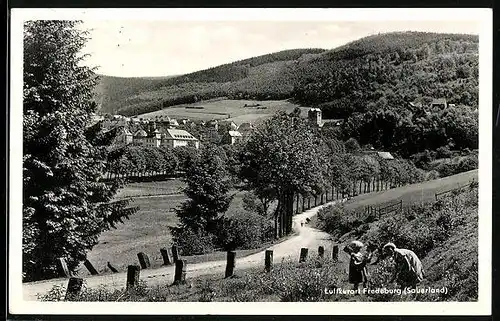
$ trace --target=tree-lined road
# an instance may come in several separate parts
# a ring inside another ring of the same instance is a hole
[[[309,248],[314,254],[319,245],[327,245],[332,242],[330,235],[326,233],[306,225],[306,219],[311,218],[317,214],[318,210],[336,202],[331,202],[324,205],[313,208],[293,217],[293,227],[297,234],[284,241],[268,248],[273,250],[273,258],[275,263],[279,263],[283,260],[294,259],[298,260],[300,248],[305,247]],[[175,266],[168,266],[156,269],[147,269],[141,270],[140,278],[150,286],[166,283],[170,285],[173,281]],[[54,285],[67,286],[67,279],[51,279],[53,280],[25,283],[23,285],[23,296],[24,300],[37,300],[37,294],[46,294]],[[109,289],[119,289],[124,288],[126,281],[126,272],[94,276],[90,276],[85,279],[88,288],[95,288],[101,285],[105,285]],[[187,278],[191,278],[196,276],[223,273],[227,262],[224,260],[193,264],[187,266]],[[264,267],[265,250],[236,260],[236,270],[256,267],[260,266]],[[304,226],[300,226],[303,221]]]

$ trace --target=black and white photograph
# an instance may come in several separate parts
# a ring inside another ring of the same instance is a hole
[[[492,12],[487,9],[412,9],[15,9],[11,16],[11,66],[9,216],[9,296],[11,313],[103,314],[170,313],[303,314],[306,305],[310,314],[491,314],[491,128]]]

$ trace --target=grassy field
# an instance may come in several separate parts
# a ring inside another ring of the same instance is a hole
[[[175,226],[179,221],[172,209],[178,207],[187,198],[182,194],[177,195],[144,197],[133,198],[130,205],[139,207],[139,211],[131,217],[129,221],[125,220],[123,224],[117,224],[117,228],[104,232],[99,239],[99,244],[87,255],[90,261],[100,273],[111,273],[106,265],[108,261],[120,271],[124,271],[127,265],[138,262],[137,253],[144,252],[149,256],[153,268],[161,266],[162,260],[159,250],[163,247],[170,247],[172,243],[172,237],[168,226]],[[157,188],[158,193],[170,192],[175,191],[182,187],[182,183],[178,181],[173,181],[138,183],[133,183],[121,190],[121,195],[131,196],[149,193]],[[186,257],[187,263],[193,263],[220,259],[225,257],[226,252],[217,252],[204,255]],[[242,192],[231,191],[236,193],[226,215],[230,216],[243,209]],[[260,249],[240,251],[239,256],[252,254]],[[88,275],[88,271],[83,266],[78,273],[83,276]]]
[[[168,116],[174,118],[187,118],[195,120],[201,120],[224,119],[231,120],[238,124],[245,122],[255,122],[266,118],[278,111],[283,111],[290,112],[299,106],[286,100],[273,100],[265,101],[243,100],[214,99],[191,104],[179,105],[170,107],[157,111],[140,115],[137,117],[149,118],[153,118],[157,116]],[[306,116],[308,108],[301,107],[303,116]],[[244,107],[245,104],[250,105],[261,104],[257,107]],[[203,109],[191,109],[185,107],[203,107]]]
[[[118,191],[116,197],[119,198],[134,197],[154,195],[174,194],[178,194],[182,193],[182,189],[185,187],[185,183],[178,179],[173,179],[171,180],[162,181],[146,182],[142,182],[130,183]]]
[[[419,203],[423,203],[435,200],[435,194],[465,185],[471,182],[474,179],[477,183],[478,177],[478,173],[477,169],[472,171],[466,172],[443,178],[405,186],[395,189],[391,189],[379,192],[360,195],[354,198],[350,201],[346,203],[346,207],[354,209],[371,205],[381,205],[389,203],[394,203],[402,200],[404,205]]]

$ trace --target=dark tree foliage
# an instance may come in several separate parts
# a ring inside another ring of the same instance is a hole
[[[55,259],[65,256],[69,269],[74,270],[98,241],[101,232],[112,227],[123,218],[135,212],[136,208],[126,208],[127,201],[111,201],[119,186],[118,182],[105,183],[101,181],[107,157],[107,147],[114,135],[102,134],[97,126],[86,129],[90,122],[90,113],[95,112],[96,105],[93,101],[93,89],[98,81],[90,68],[79,65],[82,59],[80,52],[86,41],[87,33],[77,30],[78,21],[28,21],[24,27],[24,44],[23,143],[24,152],[23,163],[23,275],[26,282],[59,276]]]
[[[344,138],[353,137],[362,144],[371,144],[376,148],[398,153],[404,157],[428,150],[432,151],[445,146],[455,149],[478,149],[478,113],[470,108],[462,106],[456,107],[449,107],[443,110],[414,111],[407,107],[392,108],[388,107],[363,113],[355,113],[343,124],[343,132]]]
[[[177,211],[180,222],[180,226],[172,229],[174,236],[179,235],[185,230],[190,230],[196,234],[214,234],[217,229],[217,225],[221,217],[227,210],[232,198],[228,195],[229,189],[228,177],[225,164],[220,155],[220,151],[215,148],[207,147],[202,150],[201,156],[191,162],[183,179],[188,184],[184,191],[188,198]]]
[[[319,193],[328,183],[325,178],[328,171],[326,152],[324,146],[309,124],[303,119],[282,112],[276,114],[271,118],[265,121],[256,128],[242,149],[240,158],[241,164],[241,170],[240,175],[243,181],[247,184],[247,188],[253,190],[257,197],[272,200],[276,199],[278,203],[275,215],[276,236],[280,237],[291,232],[293,205],[293,196],[298,193],[302,194]]]

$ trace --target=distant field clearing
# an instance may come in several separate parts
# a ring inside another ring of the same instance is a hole
[[[267,101],[245,100],[236,100],[222,99],[220,100],[214,100],[202,101],[197,103],[178,105],[165,108],[161,110],[140,115],[137,117],[148,118],[154,118],[157,116],[168,116],[174,118],[187,118],[195,120],[229,119],[238,124],[245,122],[253,122],[264,119],[279,111],[292,112],[296,107],[300,107],[302,111],[302,115],[306,116],[308,108],[299,106],[286,100],[271,100]]]

